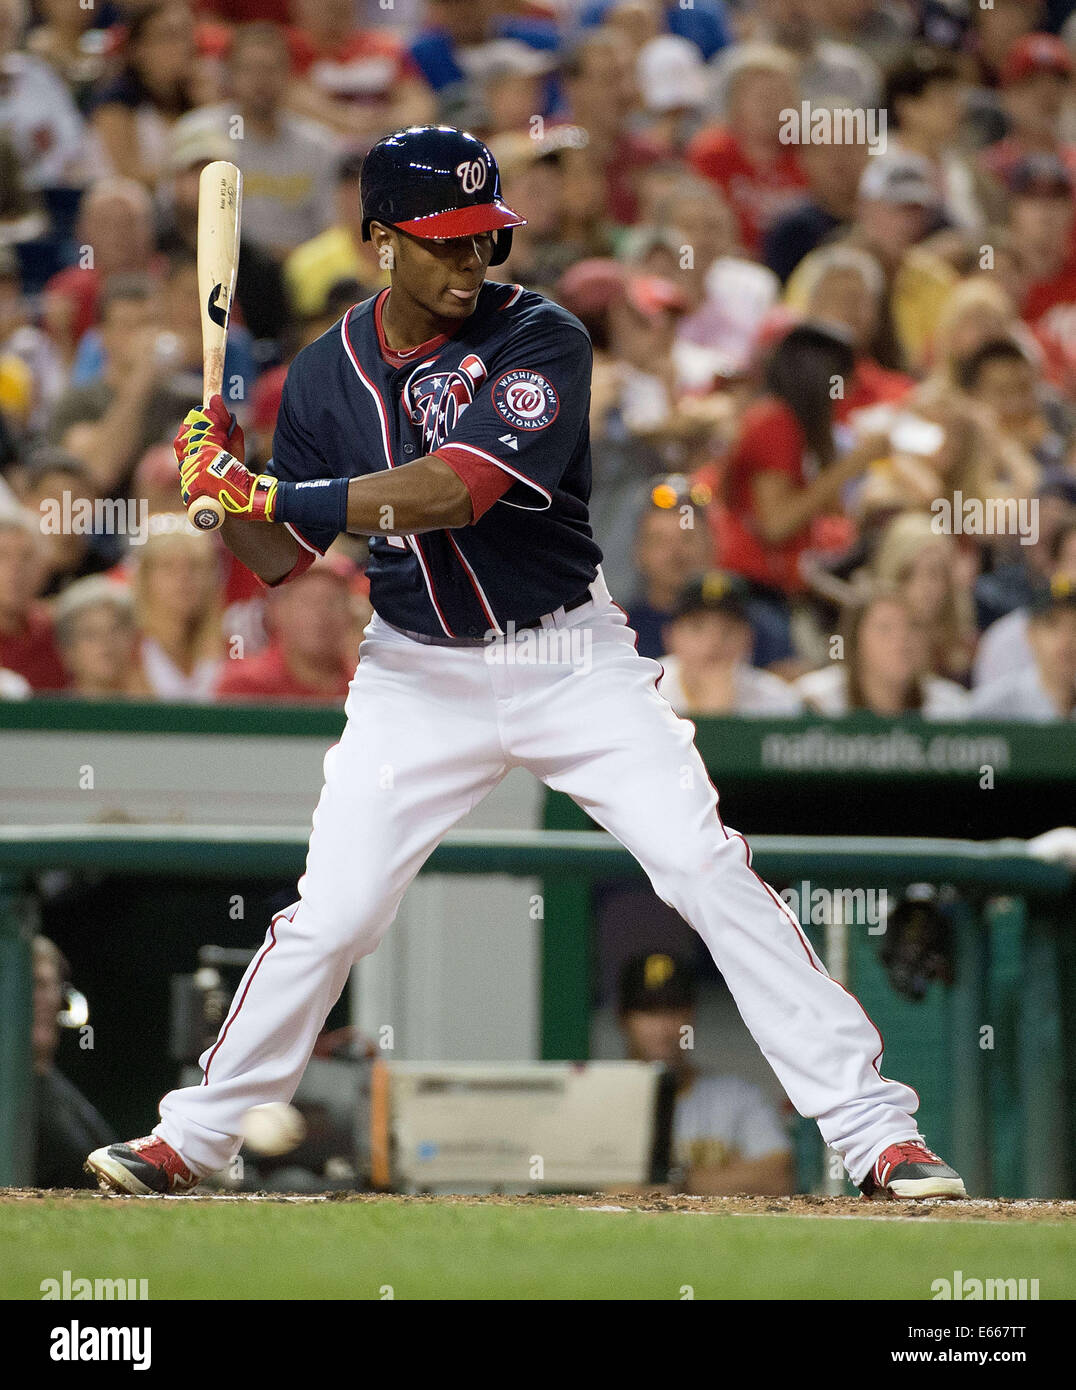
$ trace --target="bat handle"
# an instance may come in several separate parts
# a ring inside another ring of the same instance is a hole
[[[188,519],[195,528],[201,531],[208,532],[218,529],[222,525],[225,515],[225,511],[220,501],[215,498],[196,498],[189,506],[187,510]]]
[[[191,524],[200,531],[209,532],[219,529],[224,520],[225,512],[221,502],[215,498],[204,497],[195,499],[187,509],[187,515]],[[219,374],[215,369],[216,363],[207,362],[204,376],[205,402],[207,406],[214,394],[219,394],[222,382]]]

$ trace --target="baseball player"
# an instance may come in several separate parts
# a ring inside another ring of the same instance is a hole
[[[502,201],[497,164],[482,141],[450,126],[408,128],[376,143],[362,168],[363,231],[391,271],[389,288],[353,307],[290,365],[267,472],[254,477],[243,465],[243,437],[220,398],[188,417],[176,441],[184,499],[218,497],[227,513],[222,536],[236,556],[269,586],[295,579],[344,531],[369,536],[371,618],[346,703],[347,727],[329,754],[297,900],[273,919],[214,1045],[201,1057],[202,1083],[166,1094],[152,1135],[93,1151],[87,1163],[104,1188],[139,1194],[179,1193],[228,1164],[240,1147],[243,1115],[252,1106],[292,1098],[321,1028],[355,961],[377,948],[414,876],[445,833],[517,766],[572,797],[638,858],[656,890],[705,940],[749,1028],[799,1112],[812,1117],[863,1193],[909,1198],[965,1196],[960,1176],[927,1149],[914,1120],[918,1094],[881,1074],[882,1039],[858,1002],[828,975],[792,913],[752,869],[747,843],[724,823],[692,733],[655,689],[661,666],[639,655],[625,615],[608,594],[588,518],[591,342],[576,317],[519,285],[485,281],[486,269],[505,260],[521,217]]]

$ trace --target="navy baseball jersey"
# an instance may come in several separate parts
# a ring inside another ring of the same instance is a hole
[[[335,326],[296,356],[286,378],[268,471],[290,481],[368,475],[436,453],[465,479],[473,498],[475,519],[470,525],[404,537],[370,536],[370,599],[379,616],[399,628],[435,637],[478,637],[538,618],[584,593],[602,560],[588,518],[591,472],[588,424],[592,351],[588,333],[572,314],[540,295],[509,284],[485,282],[473,313],[457,331],[401,353],[386,345],[380,320],[387,290],[351,308]],[[323,553],[335,534],[291,528],[299,541]]]

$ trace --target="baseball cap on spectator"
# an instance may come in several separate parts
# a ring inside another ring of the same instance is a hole
[[[938,202],[938,196],[932,181],[932,169],[928,159],[918,155],[902,153],[876,156],[870,160],[860,180],[858,194],[862,200],[885,202],[901,205],[916,205],[932,209]]]
[[[676,110],[695,109],[704,105],[709,95],[707,72],[698,47],[686,38],[671,34],[654,37],[642,46],[637,59],[637,76],[644,106],[648,111],[659,114]]]
[[[1029,606],[1029,614],[1033,619],[1053,615],[1064,610],[1076,610],[1076,585],[1067,574],[1060,573],[1053,576],[1048,590],[1035,598]]]
[[[1072,195],[1074,185],[1072,176],[1065,164],[1058,156],[1050,153],[1033,153],[1023,157],[1014,164],[1007,178],[1008,189],[1013,196],[1063,197]]]
[[[741,576],[723,571],[711,571],[689,582],[681,592],[673,609],[670,622],[700,613],[720,613],[734,618],[746,624],[751,624],[746,602],[750,596],[750,587]]]
[[[211,129],[184,129],[182,121],[173,128],[169,158],[171,172],[176,173],[192,168],[196,165],[221,160],[230,160],[234,148],[224,133]]]
[[[686,296],[678,285],[662,277],[636,273],[611,258],[594,257],[580,261],[566,271],[557,284],[557,297],[564,306],[583,320],[605,312],[617,298],[624,297],[647,318],[656,318],[662,311],[686,312],[690,306]]]
[[[583,127],[575,124],[550,127],[541,138],[534,138],[530,134],[519,131],[506,132],[490,138],[488,145],[498,164],[502,178],[509,178],[526,168],[544,160],[556,160],[567,150],[586,148],[589,143],[589,135]]]
[[[1000,81],[1003,86],[1012,85],[1044,72],[1051,73],[1064,78],[1072,77],[1074,69],[1073,60],[1066,44],[1058,37],[1049,33],[1038,32],[1023,36],[1012,45],[1005,58],[1000,73]]]
[[[628,961],[621,972],[618,1003],[619,1013],[690,1009],[695,1007],[697,991],[695,973],[686,962],[668,954],[655,952],[637,956]]]

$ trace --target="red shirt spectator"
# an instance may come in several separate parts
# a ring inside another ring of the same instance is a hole
[[[243,660],[227,663],[215,690],[220,699],[274,699],[304,701],[340,702],[346,697],[351,674],[342,664],[335,684],[314,686],[297,676],[289,666],[287,657],[279,642],[275,642],[259,653]]]
[[[14,671],[28,681],[35,691],[53,691],[63,689],[68,679],[55,640],[52,621],[45,605],[35,603],[26,614],[21,630],[7,631],[0,625],[0,667]]]
[[[729,457],[726,473],[726,507],[716,513],[717,549],[723,565],[757,582],[794,594],[804,588],[799,571],[799,557],[810,541],[809,529],[776,547],[760,539],[753,526],[754,508],[752,481],[756,474],[766,471],[785,472],[796,485],[805,484],[806,435],[792,411],[783,402],[766,397],[752,404],[743,415],[740,431]]]
[[[728,127],[701,131],[688,146],[687,159],[699,172],[713,181],[725,195],[736,214],[744,247],[756,256],[760,251],[763,235],[778,218],[803,200],[808,183],[794,149],[781,146],[770,163],[763,165],[750,158],[737,136]]]

